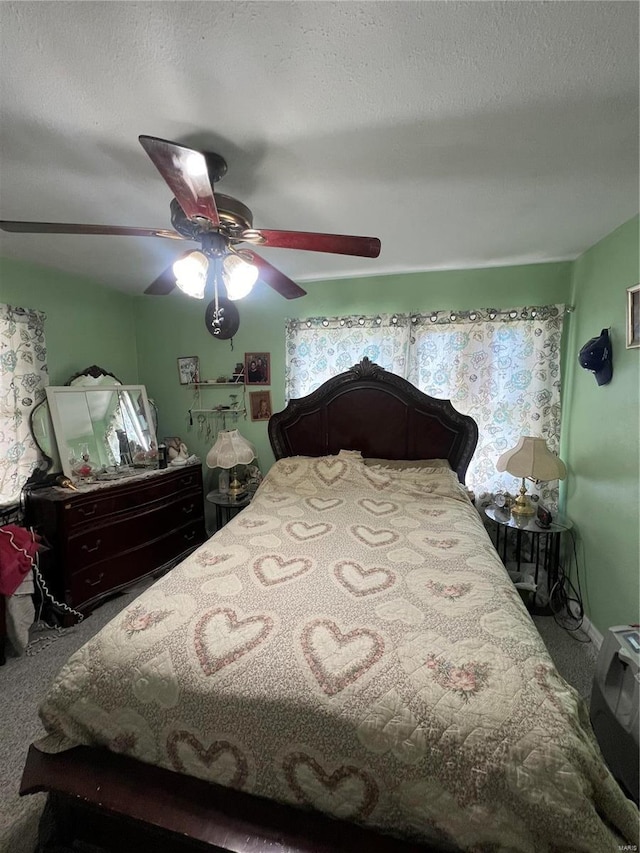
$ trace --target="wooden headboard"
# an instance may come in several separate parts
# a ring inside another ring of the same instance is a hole
[[[269,437],[276,459],[295,455],[320,456],[337,454],[341,450],[359,450],[364,457],[398,460],[447,459],[462,483],[476,447],[478,436],[477,423],[470,417],[459,413],[448,400],[439,400],[424,394],[406,380],[381,368],[366,358],[348,370],[330,379],[308,396],[291,400],[284,410],[271,416],[268,427]]]

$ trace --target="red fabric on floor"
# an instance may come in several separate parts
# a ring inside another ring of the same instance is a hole
[[[0,595],[11,596],[21,584],[25,577],[32,568],[39,545],[40,538],[29,530],[12,524],[0,527]]]

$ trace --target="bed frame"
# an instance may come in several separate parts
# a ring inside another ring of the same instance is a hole
[[[239,853],[347,853],[360,849],[373,853],[439,853],[438,848],[402,842],[355,825],[181,775],[96,748],[80,747],[53,756],[30,746],[20,789],[21,795],[45,791],[50,795],[40,826],[39,853],[90,850],[182,853],[186,851],[235,851]],[[318,456],[359,449],[366,458],[419,460],[436,458],[447,459],[462,483],[479,435],[474,420],[457,412],[449,401],[430,398],[405,380],[386,371],[364,358],[358,365],[328,381],[307,397],[294,400],[268,421],[269,436],[276,459],[294,455]]]

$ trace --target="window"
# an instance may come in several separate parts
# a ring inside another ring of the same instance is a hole
[[[467,475],[467,482],[479,496],[500,489],[514,490],[514,477],[496,472],[496,460],[502,452],[515,444],[521,435],[543,436],[551,449],[557,451],[560,432],[560,343],[565,306],[544,307],[384,316],[380,317],[314,318],[289,322],[287,329],[286,368],[287,399],[306,395],[332,375],[346,370],[366,355],[382,367],[406,378],[422,391],[436,398],[449,399],[457,410],[474,418],[479,426],[479,442]],[[557,499],[557,482],[541,491],[542,499],[553,504]]]
[[[0,304],[0,506],[15,503],[20,499],[21,490],[38,463],[38,451],[31,435],[29,417],[34,406],[44,398],[48,379],[44,330],[45,315],[37,311]]]

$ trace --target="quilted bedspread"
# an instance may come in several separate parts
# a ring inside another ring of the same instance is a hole
[[[272,467],[248,508],[124,610],[68,661],[49,690],[39,712],[49,734],[41,748],[57,749],[74,744],[100,745],[176,771],[378,828],[384,832],[437,844],[444,849],[479,851],[616,851],[637,842],[637,811],[621,792],[602,761],[582,699],[561,679],[455,473],[442,469],[391,471],[365,465],[358,453],[344,452],[335,457],[282,459]]]

